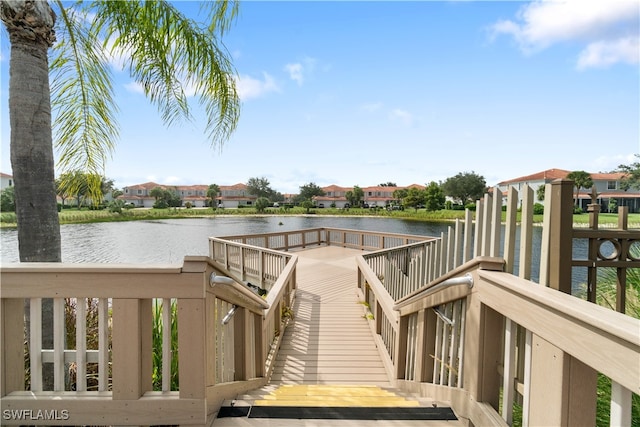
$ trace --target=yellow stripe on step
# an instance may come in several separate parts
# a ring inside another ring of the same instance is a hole
[[[348,386],[340,385],[336,386],[324,385],[284,385],[263,398],[255,401],[254,405],[262,406],[329,407],[415,407],[420,406],[419,402],[402,397],[376,386]]]

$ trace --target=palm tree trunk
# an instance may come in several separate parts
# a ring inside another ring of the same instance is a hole
[[[2,2],[2,18],[10,35],[11,47],[9,90],[9,109],[11,132],[10,144],[12,171],[15,181],[15,197],[18,228],[20,262],[61,262],[61,245],[55,186],[53,149],[52,141],[50,91],[49,84],[48,49],[55,39],[53,28],[54,16],[47,2],[33,1],[19,2]]]
[[[18,229],[19,257],[21,262],[61,262],[61,241],[56,198],[52,138],[48,56],[48,49],[56,39],[53,29],[55,17],[47,1],[1,1],[0,6],[0,15],[9,33],[11,46],[9,90],[9,111],[11,131],[10,146],[12,171],[15,182],[15,198]],[[53,300],[43,300],[42,319],[43,348],[53,348]],[[43,366],[43,381],[45,389],[53,389],[53,372],[51,366]],[[27,300],[25,311],[28,332],[29,313]]]

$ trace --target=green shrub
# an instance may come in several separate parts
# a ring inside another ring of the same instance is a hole
[[[544,205],[540,203],[535,203],[533,209],[533,214],[536,215],[540,215],[544,214]]]
[[[160,199],[156,201],[153,206],[154,209],[165,209],[169,207],[169,205],[167,201],[163,199]]]

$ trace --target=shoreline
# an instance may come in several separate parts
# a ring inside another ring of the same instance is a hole
[[[210,208],[187,208],[157,210],[150,208],[139,208],[131,210],[125,210],[121,213],[115,213],[104,210],[72,210],[59,212],[60,225],[105,222],[151,221],[156,220],[202,218],[231,217],[237,216],[248,217],[348,217],[395,219],[426,222],[449,222],[464,221],[464,211],[438,211],[428,212],[423,210],[415,211],[410,210],[402,211],[373,211],[367,210],[346,212],[337,212],[333,209],[315,209],[310,212],[298,211],[288,212],[280,208],[276,210],[272,209],[266,212],[259,213],[252,209],[235,209],[224,212],[202,212]],[[618,229],[617,214],[600,214],[599,228],[606,229]],[[3,213],[0,223],[0,229],[15,229],[17,226],[14,213]],[[583,229],[588,227],[588,214],[574,215],[573,227]],[[632,220],[628,222],[628,229],[640,229],[640,214],[630,214]],[[534,215],[534,226],[542,226],[542,215]]]

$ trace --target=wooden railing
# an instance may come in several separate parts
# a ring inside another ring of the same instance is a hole
[[[559,203],[555,195],[557,186],[566,184],[556,182],[548,186],[541,258],[540,284],[530,281],[532,260],[533,190],[527,187],[523,191],[518,249],[516,245],[516,217],[518,192],[511,188],[507,200],[506,222],[502,223],[502,196],[497,188],[477,203],[475,228],[467,219],[430,246],[409,245],[358,257],[358,286],[374,317],[370,325],[389,374],[399,387],[433,398],[451,402],[457,414],[477,425],[513,425],[514,409],[521,412],[522,425],[595,425],[597,375],[605,376],[612,381],[611,426],[631,425],[631,395],[640,391],[640,321],[558,291],[571,287],[571,278],[559,269],[560,249],[566,250],[566,243],[558,244],[559,236],[583,237],[579,232],[573,232],[570,219],[567,228],[552,228],[549,222],[566,224],[572,213],[570,205],[563,210],[564,219],[558,218]],[[612,259],[605,261],[618,272],[640,267],[637,259],[623,254],[615,266]],[[627,248],[640,239],[640,230],[626,230],[613,236],[625,239],[618,247]],[[473,287],[451,280],[471,274]],[[519,257],[518,277],[513,275],[515,258]],[[417,290],[415,280],[425,280]],[[603,230],[596,238],[607,239]]]
[[[373,252],[357,257],[359,291],[374,317],[370,327],[390,377],[398,387],[436,399],[451,402],[457,414],[476,425],[512,425],[515,411],[521,408],[523,425],[594,425],[596,376],[605,376],[612,381],[611,425],[631,425],[631,394],[640,392],[640,321],[569,295],[571,278],[564,265],[568,242],[577,237],[609,242],[620,251],[591,261],[588,268],[615,267],[619,301],[625,299],[627,271],[640,267],[630,248],[640,242],[640,230],[626,230],[625,220],[615,233],[572,230],[564,200],[566,183],[556,182],[547,186],[539,284],[531,282],[533,190],[524,188],[518,234],[517,229],[518,192],[511,188],[507,199],[506,220],[502,223],[502,196],[497,188],[478,202],[475,225],[469,212],[438,238],[326,228],[210,239],[211,257],[187,257],[182,267],[45,264],[18,264],[1,267],[0,318],[0,399],[3,425],[93,425],[208,424],[224,399],[266,384],[295,297],[297,256],[286,251],[321,245],[336,245]],[[40,333],[41,306],[53,299],[54,345],[43,349]],[[69,346],[64,320],[70,307],[75,317],[75,345]],[[50,390],[42,381],[42,367],[53,365],[54,381]],[[25,329],[25,301],[30,301],[30,328]],[[160,349],[151,344],[154,331],[162,336]],[[72,365],[75,381],[66,374]],[[518,257],[518,277],[512,275]],[[177,322],[177,334],[174,338],[171,326]],[[178,371],[170,369],[177,357]],[[161,372],[161,384],[152,385]]]
[[[209,238],[210,257],[217,265],[230,273],[241,282],[247,282],[268,292],[278,280],[287,265],[291,260],[293,255],[247,243],[240,243],[238,239],[226,240],[222,238],[213,238]],[[255,239],[245,236],[245,241],[255,242],[262,239]]]
[[[318,246],[330,245],[369,251],[394,247],[426,240],[432,240],[433,237],[355,230],[322,227],[318,228],[249,235],[226,236],[217,238],[211,238],[210,252],[216,254],[216,260],[222,251],[217,246],[219,242],[238,243],[280,251],[288,251]]]
[[[265,315],[270,304],[279,307],[286,303],[283,296],[290,280],[283,275],[267,301],[236,281],[223,276],[208,257],[186,257],[182,267],[55,264],[42,263],[6,265],[1,268],[0,317],[1,342],[0,391],[2,425],[154,425],[207,424],[223,401],[245,391],[265,384],[272,354],[274,321],[279,321],[278,314]],[[54,321],[54,348],[42,348],[39,334],[40,306],[53,299]],[[66,346],[65,311],[72,309],[76,320],[67,328],[75,328],[75,347]],[[25,380],[25,301],[30,301],[31,326],[26,348],[29,379]],[[42,366],[53,364],[53,387],[48,391],[42,381]],[[176,377],[169,367],[177,357],[177,383],[173,388],[169,379]],[[160,348],[154,348],[153,330],[162,332]],[[162,371],[162,384],[154,391],[153,380]],[[72,384],[67,373],[71,366],[76,374]],[[171,326],[177,319],[177,328],[171,337]],[[87,380],[89,372],[95,372],[96,380]],[[154,317],[154,300],[160,307]],[[65,300],[73,304],[65,308]]]

